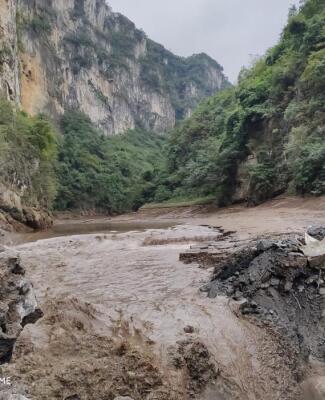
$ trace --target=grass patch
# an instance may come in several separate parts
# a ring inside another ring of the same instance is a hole
[[[172,199],[168,201],[159,203],[153,203],[145,204],[145,205],[140,208],[142,209],[150,209],[163,208],[167,208],[188,207],[198,205],[206,205],[213,204],[215,201],[215,196],[207,196],[209,197],[205,197],[193,199]]]

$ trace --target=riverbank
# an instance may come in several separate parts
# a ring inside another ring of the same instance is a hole
[[[85,230],[99,223],[108,224],[117,230],[120,224],[126,229],[132,230],[149,228],[165,224],[162,228],[173,225],[184,224],[221,226],[224,230],[234,230],[243,238],[273,233],[283,233],[296,231],[305,232],[310,225],[318,224],[325,225],[325,197],[310,197],[306,198],[281,196],[256,207],[248,207],[244,203],[220,209],[212,205],[199,205],[180,207],[146,208],[135,212],[114,217],[95,216],[86,218],[75,215],[73,219],[62,217],[55,220],[55,227],[65,226],[67,222],[73,224],[78,229],[82,224]]]
[[[220,226],[227,230],[236,230],[241,237],[261,235],[260,234],[298,231],[302,232],[317,221],[321,224],[325,224],[325,197],[310,197],[306,198],[281,196],[256,207],[247,207],[244,203],[220,209],[210,204],[205,204],[177,207],[171,205],[162,207],[144,208],[136,212],[116,216],[98,215],[94,213],[83,215],[78,212],[55,213],[53,226],[47,229],[35,231],[4,216],[0,220],[0,229],[2,233],[2,243],[12,244],[38,240],[54,237],[78,234],[113,232],[114,233],[159,228],[166,228],[180,224],[186,224]]]
[[[34,284],[34,289],[44,316],[35,324],[26,326],[16,345],[12,363],[2,368],[2,374],[12,376],[14,390],[32,400],[55,399],[113,399],[117,396],[130,396],[135,400],[181,400],[192,398],[203,400],[256,400],[262,398],[268,400],[311,400],[303,396],[301,382],[308,377],[309,393],[314,392],[315,387],[324,376],[322,363],[317,364],[318,374],[308,372],[309,366],[302,364],[299,356],[292,351],[285,338],[262,324],[240,315],[239,310],[240,303],[221,294],[213,298],[207,297],[206,289],[216,265],[206,265],[199,260],[184,265],[179,254],[211,247],[223,257],[250,243],[253,238],[264,238],[274,234],[279,239],[284,233],[300,238],[310,224],[325,224],[325,203],[323,198],[311,199],[280,198],[253,209],[237,206],[222,210],[217,210],[200,206],[178,209],[148,210],[112,218],[90,218],[75,220],[57,220],[53,226],[65,230],[59,235],[54,230],[20,236],[20,244],[9,249],[19,254],[27,276]]]

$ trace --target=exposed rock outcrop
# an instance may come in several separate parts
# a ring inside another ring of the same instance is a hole
[[[33,323],[42,316],[42,312],[38,307],[33,288],[30,282],[24,278],[25,270],[21,265],[18,257],[5,251],[0,253],[0,363],[8,362],[11,358],[14,345],[24,326],[28,323]]]
[[[6,44],[1,53],[3,74],[0,73],[0,86],[10,99],[21,103],[23,109],[32,114],[43,112],[58,116],[67,108],[78,108],[90,117],[93,123],[108,134],[119,133],[139,125],[160,132],[166,131],[174,126],[176,118],[187,117],[202,98],[209,96],[228,84],[220,65],[205,54],[200,54],[187,58],[177,57],[162,46],[152,41],[129,20],[118,13],[114,13],[104,0],[70,0],[66,1],[30,0],[0,0],[1,18],[0,22],[2,37]],[[20,60],[20,74],[18,66]]]
[[[325,289],[324,276],[324,268],[325,264],[312,262],[311,258],[303,254],[302,238],[297,239],[294,235],[283,239],[267,239],[251,243],[228,257],[216,265],[212,281],[209,287],[209,296],[213,297],[224,294],[239,302],[239,311],[244,315],[254,316],[257,320],[269,325],[281,334],[295,350],[299,354],[306,360],[310,355],[320,360],[325,361],[324,332]]]
[[[31,115],[46,113],[57,122],[66,109],[80,110],[90,117],[91,121],[107,135],[121,133],[137,127],[161,133],[173,128],[177,119],[190,115],[192,111],[203,98],[211,95],[229,84],[218,63],[205,54],[199,54],[186,58],[176,56],[149,38],[124,16],[113,12],[105,0],[70,0],[66,1],[32,0],[0,0],[0,98],[5,97]],[[30,198],[31,185],[19,177],[12,180],[0,179],[0,221],[10,225],[13,220],[35,229],[48,228],[52,223],[51,215],[39,208],[41,201]],[[35,170],[39,169],[39,160],[35,157]],[[9,175],[16,175],[11,170]]]
[[[22,224],[33,229],[45,229],[51,226],[53,222],[51,215],[45,210],[35,207],[28,207],[23,204],[22,198],[24,194],[23,190],[13,189],[15,188],[9,188],[0,183],[0,228],[1,226],[1,222],[5,225],[11,225],[15,227],[15,224]]]
[[[307,234],[316,239],[319,241],[321,241],[325,239],[325,227],[319,226],[312,226],[307,230]]]
[[[17,0],[0,0],[0,80],[0,94],[15,102],[19,102],[20,96],[19,73],[19,57],[18,57],[16,21],[17,4]]]

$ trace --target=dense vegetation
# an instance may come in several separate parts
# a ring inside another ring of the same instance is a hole
[[[0,183],[22,194],[25,204],[42,206],[46,208],[50,207],[56,193],[56,177],[54,170],[57,153],[57,144],[56,135],[52,126],[48,119],[42,115],[32,118],[22,112],[14,110],[12,105],[7,100],[0,100]]]
[[[94,209],[106,211],[113,213],[127,211],[131,209],[135,209],[150,199],[151,187],[150,181],[154,173],[154,169],[158,167],[162,159],[162,151],[163,137],[139,130],[130,131],[122,135],[111,137],[106,137],[94,128],[89,119],[83,114],[76,112],[67,112],[61,120],[62,141],[60,145],[58,174],[59,180],[59,188],[55,204],[56,208],[63,210],[68,209]]]
[[[238,85],[222,92],[204,102],[191,117],[176,128],[169,139],[167,163],[160,175],[161,179],[157,183],[159,191],[165,199],[215,195],[220,205],[236,200],[236,189],[241,185],[247,199],[253,203],[257,203],[288,189],[301,195],[309,193],[317,195],[325,194],[325,0],[308,0],[302,5],[300,10],[291,9],[288,23],[278,44],[272,48],[249,69],[242,69]]]
[[[155,190],[151,182],[152,178],[162,162],[164,137],[152,133],[139,130],[130,131],[122,135],[111,137],[105,136],[93,126],[88,117],[76,111],[66,112],[62,118],[60,125],[61,134],[55,131],[51,123],[45,116],[29,117],[26,113],[14,110],[12,104],[5,100],[0,100],[0,183],[20,194],[24,205],[63,210],[72,209],[83,209],[117,213],[135,209],[152,199],[152,194]]]
[[[72,209],[94,209],[114,213],[136,209],[145,203],[193,199],[216,199],[221,206],[243,197],[253,203],[258,203],[286,190],[303,195],[308,194],[321,195],[325,192],[325,0],[307,0],[299,10],[291,9],[287,25],[278,44],[271,49],[250,68],[241,70],[237,87],[228,88],[202,103],[190,118],[180,123],[171,134],[164,137],[139,129],[114,137],[105,136],[93,126],[88,117],[76,111],[65,112],[56,135],[50,121],[43,115],[31,118],[4,100],[0,100],[0,182],[22,194],[24,203],[63,210]],[[178,106],[179,118],[187,105],[178,98],[185,75],[194,81],[200,78],[200,55],[186,61],[169,55],[164,48],[149,41],[149,58],[142,60],[144,84],[151,85],[162,91],[167,84]],[[167,58],[168,67],[157,72],[152,65],[162,65]],[[82,39],[83,47],[93,49],[85,35]],[[81,39],[72,36],[65,39],[77,45]],[[127,53],[130,49],[119,44],[118,47]],[[118,43],[124,38],[117,36],[113,39]],[[107,101],[99,91],[96,95]],[[35,33],[39,26],[34,20]],[[174,93],[172,87],[178,88]]]

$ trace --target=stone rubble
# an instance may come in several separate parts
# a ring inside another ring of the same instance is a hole
[[[310,355],[325,362],[325,338],[324,334],[325,324],[325,265],[322,257],[309,257],[304,254],[303,249],[305,244],[303,238],[296,235],[288,235],[281,238],[270,238],[252,241],[233,253],[228,253],[222,261],[215,264],[213,275],[210,283],[204,286],[201,290],[208,293],[209,298],[213,298],[219,295],[224,295],[239,303],[240,314],[253,318],[256,322],[269,325],[288,339],[297,352],[307,358]],[[314,228],[309,232],[320,238],[325,230]]]
[[[34,322],[42,316],[42,312],[38,307],[32,285],[25,277],[25,271],[21,264],[18,256],[9,252],[4,251],[0,253],[0,363],[4,363],[10,361],[14,345],[24,326],[28,323]]]

